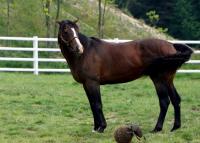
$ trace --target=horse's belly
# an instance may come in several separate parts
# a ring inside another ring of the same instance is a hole
[[[104,76],[101,76],[100,80],[100,84],[108,84],[123,83],[127,82],[140,78],[143,74],[143,70],[141,69],[134,69],[124,72],[111,72],[107,74],[104,74]]]

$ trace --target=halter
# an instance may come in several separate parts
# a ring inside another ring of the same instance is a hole
[[[73,40],[76,39],[76,42],[78,44],[78,52],[82,54],[83,53],[83,47],[82,44],[80,43],[80,41],[77,35],[75,29],[74,28],[71,28],[74,34],[73,36],[75,37],[72,38],[69,41],[67,41],[64,39],[62,34],[60,36],[61,39],[68,47],[72,47],[74,49],[75,48],[70,45]],[[76,38],[77,38],[77,39]]]
[[[64,43],[68,46],[70,46],[70,44],[75,38],[79,38],[78,37],[74,37],[68,41],[66,41],[63,37],[61,33],[61,38],[63,42],[64,40]]]

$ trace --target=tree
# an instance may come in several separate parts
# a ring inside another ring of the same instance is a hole
[[[50,11],[51,1],[53,0],[43,0],[43,11],[45,15],[45,19],[46,31],[46,37],[49,38],[50,36],[50,25],[51,27],[50,18]]]
[[[63,0],[57,0],[56,2],[56,6],[57,6],[55,19],[54,26],[54,37],[56,37],[57,33],[57,29],[58,25],[56,21],[58,21],[60,12],[60,5],[62,1]]]
[[[118,6],[119,8],[128,9],[128,8],[130,4],[130,2],[131,4],[133,0],[115,0],[115,2]]]
[[[155,10],[152,10],[146,13],[147,18],[148,16],[148,21],[150,24],[152,26],[156,27],[156,23],[157,24],[159,20],[159,16],[156,12]]]
[[[198,0],[145,0],[115,0],[115,3],[121,8],[126,9],[135,17],[141,19],[141,18],[147,23],[152,25],[152,22],[153,22],[154,27],[161,27],[165,29],[168,29],[167,32],[176,38],[185,39],[199,39],[200,35],[200,11],[198,10],[200,6],[200,1]],[[147,13],[150,11],[156,11],[156,14],[160,15],[159,16],[159,21],[152,21],[150,19],[153,13]]]
[[[51,27],[51,23],[50,19],[51,21],[50,13],[50,9],[52,0],[43,0],[43,11],[45,15],[45,19],[46,31],[46,38],[50,38],[50,34],[51,32],[50,31]],[[49,47],[50,47],[50,42],[47,41],[46,46]]]
[[[102,13],[101,2],[103,1],[99,0],[97,1],[99,1],[98,6],[99,13],[98,18],[98,35],[101,39],[102,37]]]
[[[193,7],[191,1],[185,0],[177,0],[174,7],[173,18],[171,22],[172,22],[170,26],[170,33],[177,36],[182,39],[196,39],[200,37],[196,37],[197,35],[199,26],[200,26],[197,20],[196,21],[196,17],[193,13]]]
[[[13,1],[14,0],[7,0],[7,28],[6,35],[9,36],[10,26],[10,8]]]
[[[103,38],[104,34],[104,32],[105,18],[106,8],[108,3],[113,3],[113,0],[104,0],[103,8],[102,5],[102,0],[99,0],[98,7],[99,12],[98,21],[98,34],[99,38]]]

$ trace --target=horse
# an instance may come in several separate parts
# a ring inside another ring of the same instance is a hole
[[[81,84],[82,84],[90,104],[94,121],[94,131],[102,133],[107,126],[103,111],[100,89],[100,85],[110,84],[123,83],[135,80],[143,76],[149,76],[155,87],[159,101],[160,111],[156,125],[152,132],[157,132],[162,131],[163,125],[170,101],[174,108],[174,124],[171,132],[181,127],[181,114],[180,107],[181,99],[175,87],[173,82],[177,69],[179,69],[183,63],[189,60],[193,51],[190,47],[184,44],[173,43],[160,39],[152,38],[120,43],[109,42],[93,37],[88,37],[79,32],[79,27],[77,24],[77,20],[73,21],[67,20],[58,21],[59,26],[58,35],[58,43],[62,53],[68,64],[74,79]]]

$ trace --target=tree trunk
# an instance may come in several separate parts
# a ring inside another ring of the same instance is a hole
[[[51,0],[43,0],[43,11],[45,15],[45,19],[46,31],[46,38],[50,38],[50,30],[51,26],[50,19],[51,21],[50,16],[50,12]],[[46,46],[49,47],[50,47],[50,44],[47,40]]]
[[[7,0],[7,28],[6,35],[9,36],[10,22],[10,0]]]
[[[107,0],[104,0],[104,5],[102,10],[101,4],[102,2],[103,1],[99,0],[99,12],[98,27],[98,34],[99,38],[103,38],[104,34],[104,28],[105,18],[105,14],[107,2]]]
[[[50,36],[50,3],[51,5],[50,0],[46,0],[45,9],[46,7],[47,12],[45,16],[46,20],[46,27],[47,29],[46,33],[46,37],[49,38]]]
[[[104,31],[105,17],[105,13],[107,4],[107,0],[104,1],[104,6],[102,16],[102,21],[101,25],[102,23],[102,29],[101,36],[103,39],[104,35]]]
[[[102,33],[102,11],[101,4],[101,0],[99,0],[99,13],[98,26],[98,34],[99,38],[103,38],[100,36],[102,36],[101,31]]]
[[[54,37],[56,37],[57,33],[57,31],[58,25],[56,21],[58,21],[60,12],[60,6],[61,0],[57,0],[57,8],[55,20],[54,27]]]

